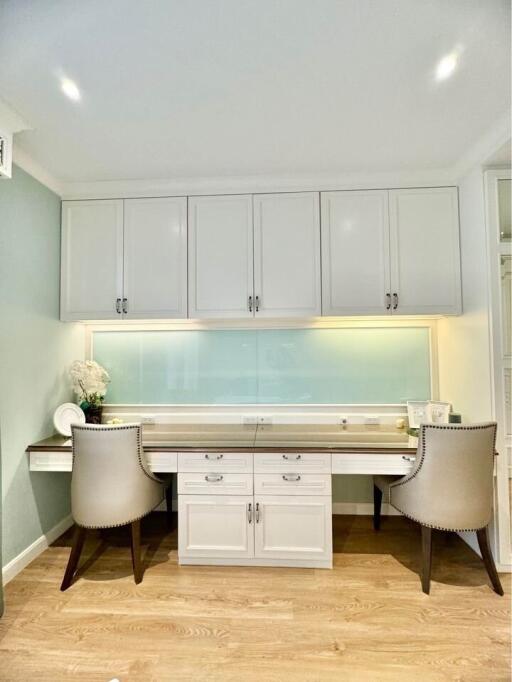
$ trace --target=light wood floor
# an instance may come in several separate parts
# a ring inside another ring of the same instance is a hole
[[[132,580],[128,535],[118,531],[90,538],[82,558],[87,562],[81,578],[65,593],[58,591],[69,552],[69,533],[36,560],[6,587],[7,614],[0,622],[0,678],[1,682],[78,680],[106,682],[116,676],[122,682],[182,681],[292,682],[437,681],[453,680],[478,681],[510,680],[510,576],[502,576],[507,596],[501,598],[492,592],[480,560],[454,535],[439,533],[434,538],[433,584],[430,597],[422,594],[418,574],[419,533],[416,527],[401,517],[384,518],[380,534],[373,533],[369,517],[335,517],[335,570],[187,567],[177,566],[176,533],[165,533],[163,514],[156,514],[143,525],[147,567],[143,583],[136,587]]]

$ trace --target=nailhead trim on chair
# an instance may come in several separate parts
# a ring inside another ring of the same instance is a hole
[[[389,502],[395,509],[408,518],[420,524],[430,528],[446,531],[457,532],[467,532],[476,531],[487,526],[485,525],[477,528],[459,529],[448,528],[425,523],[407,514],[391,502],[391,489],[403,485],[414,478],[418,473],[422,467],[426,452],[425,433],[427,429],[450,430],[455,431],[468,430],[479,430],[493,428],[494,432],[492,457],[496,456],[495,448],[496,444],[497,427],[496,423],[491,422],[486,424],[469,426],[430,424],[425,424],[421,426],[420,436],[421,438],[421,455],[419,463],[412,473],[396,482],[391,484],[389,488]]]
[[[165,496],[163,496],[159,503],[154,507],[138,517],[131,520],[116,524],[106,525],[99,525],[101,526],[93,525],[87,525],[87,526],[79,524],[75,522],[77,526],[87,529],[104,529],[120,527],[125,526],[140,520],[146,516],[163,502]]]
[[[155,477],[146,470],[143,463],[142,455],[143,451],[141,437],[141,427],[137,425],[126,425],[122,426],[109,427],[105,426],[100,430],[105,431],[113,431],[135,429],[137,430],[138,463],[140,467],[146,476],[152,480],[162,484],[162,498],[159,503],[140,516],[129,521],[126,521],[120,524],[116,524],[96,526],[87,526],[75,524],[83,528],[90,529],[103,529],[121,527],[132,523],[142,519],[162,503],[165,498],[165,484],[159,479]],[[77,425],[73,425],[72,430],[90,430],[86,427]],[[72,462],[74,465],[75,455],[74,442],[72,438]]]

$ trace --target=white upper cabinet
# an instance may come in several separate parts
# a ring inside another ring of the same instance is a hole
[[[124,317],[144,319],[157,318],[164,319],[183,318],[187,316],[187,201],[184,197],[173,198],[131,199],[124,202],[124,277],[123,300]]]
[[[123,200],[105,200],[103,201],[79,201],[63,202],[62,207],[61,309],[61,320],[112,319],[121,317],[122,282],[123,270]]]
[[[393,314],[457,314],[461,312],[461,298],[458,200],[456,187],[390,190],[391,278],[392,308]]]
[[[390,282],[388,194],[387,190],[372,191],[343,191],[322,193],[322,291],[324,315],[358,315],[385,314],[390,311]]]
[[[360,190],[190,197],[186,197],[62,202],[61,320],[74,320],[202,318],[303,318],[320,316],[460,314],[461,306],[458,200],[456,187],[392,190]]]
[[[300,317],[321,315],[320,234],[319,195],[314,192],[254,195],[254,308],[256,317]]]
[[[248,195],[193,197],[189,198],[189,242],[188,253],[189,263],[188,280],[189,318],[240,318],[253,316],[253,236],[252,197]]]

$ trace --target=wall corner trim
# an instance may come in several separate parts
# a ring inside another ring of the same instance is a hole
[[[42,535],[13,559],[4,566],[2,570],[2,575],[4,586],[11,580],[44,551],[67,530],[74,524],[71,514],[65,517],[46,533]]]

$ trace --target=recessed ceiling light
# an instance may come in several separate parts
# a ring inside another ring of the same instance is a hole
[[[436,78],[439,82],[448,78],[452,75],[456,68],[458,63],[458,56],[457,52],[452,52],[441,59],[438,64],[436,68]]]
[[[81,94],[79,89],[75,83],[71,80],[67,78],[61,78],[61,88],[65,95],[70,99],[74,101],[79,101],[81,98]]]

